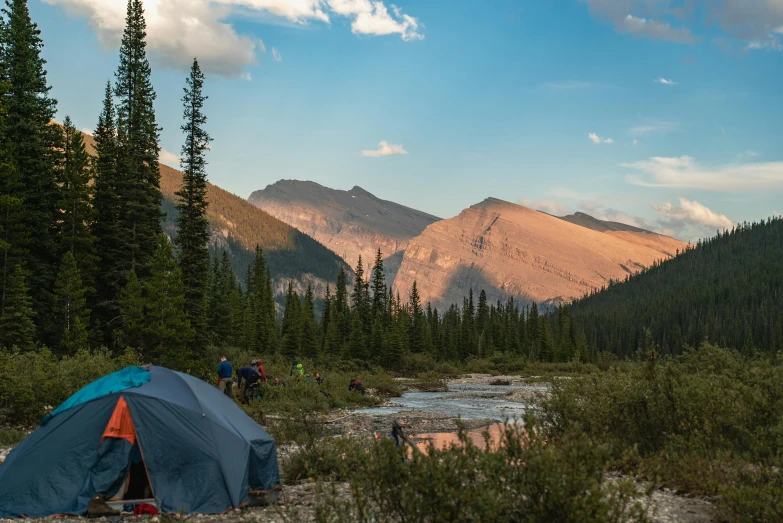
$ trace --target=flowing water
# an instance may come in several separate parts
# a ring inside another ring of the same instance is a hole
[[[355,414],[372,415],[386,415],[411,410],[429,412],[467,419],[479,419],[488,418],[500,421],[519,419],[529,406],[523,403],[508,401],[503,398],[508,392],[517,390],[546,391],[547,385],[517,385],[501,386],[478,384],[448,384],[448,392],[408,392],[393,400],[391,405],[387,406],[357,410]]]
[[[513,385],[503,386],[483,384],[449,384],[447,392],[406,392],[399,398],[394,399],[391,405],[381,407],[357,410],[355,414],[370,415],[387,415],[413,410],[469,419],[492,419],[498,422],[487,427],[466,433],[468,437],[476,446],[483,448],[487,445],[483,432],[488,431],[490,436],[489,443],[493,445],[499,441],[502,433],[502,422],[519,420],[530,405],[506,400],[505,395],[512,391],[525,390],[533,392],[542,392],[548,389],[548,385]],[[416,444],[421,450],[426,451],[429,441],[437,448],[443,448],[460,443],[457,434],[452,432],[437,432],[439,433],[418,434],[417,439],[423,440]]]

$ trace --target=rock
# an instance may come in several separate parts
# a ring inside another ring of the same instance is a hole
[[[439,308],[461,302],[470,290],[485,289],[489,303],[512,296],[527,301],[555,304],[580,297],[591,290],[606,285],[609,279],[619,279],[685,249],[687,244],[672,238],[631,228],[610,227],[600,230],[581,222],[577,224],[547,214],[493,198],[490,198],[463,211],[456,217],[439,221],[426,228],[423,233],[409,242],[394,283],[404,301],[415,279],[422,303],[430,302]]]
[[[315,239],[341,257],[354,268],[361,254],[366,273],[370,270],[378,249],[387,257],[384,261],[387,281],[392,282],[402,259],[402,254],[411,239],[419,235],[429,225],[436,222],[439,218],[398,204],[380,199],[359,187],[355,187],[348,191],[331,189],[309,181],[282,180],[250,194],[250,202],[278,219]]]

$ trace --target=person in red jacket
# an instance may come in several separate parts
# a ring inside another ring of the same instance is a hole
[[[266,382],[267,380],[262,360],[258,359],[259,360],[253,360],[251,363],[251,367],[253,367],[261,376],[262,381]]]

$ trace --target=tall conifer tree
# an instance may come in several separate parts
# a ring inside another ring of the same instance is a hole
[[[59,263],[55,239],[55,225],[59,193],[55,177],[55,169],[62,138],[61,130],[53,122],[57,101],[50,97],[42,51],[43,44],[37,24],[32,22],[26,0],[6,0],[6,6],[2,11],[5,19],[0,29],[0,60],[3,64],[1,81],[8,85],[2,101],[6,115],[3,151],[13,168],[2,181],[4,194],[14,199],[6,206],[7,218],[14,221],[5,227],[6,233],[14,236],[9,238],[8,263],[6,269],[23,262],[30,275],[29,286],[41,333],[50,337],[54,328],[48,311],[51,304],[51,290]]]
[[[199,67],[198,61],[194,59],[184,92],[183,102],[184,110],[184,122],[182,129],[185,134],[185,142],[182,148],[181,166],[183,173],[183,186],[176,194],[180,200],[177,206],[179,213],[177,220],[178,232],[176,242],[179,249],[179,260],[185,291],[185,309],[189,320],[196,332],[197,343],[204,338],[206,324],[205,299],[205,286],[209,269],[209,256],[208,245],[209,233],[206,212],[208,203],[206,198],[207,180],[205,154],[208,149],[211,138],[204,129],[207,119],[203,112],[204,101],[208,98],[202,94],[204,76]]]
[[[97,293],[94,305],[94,314],[102,329],[118,315],[118,301],[122,287],[123,275],[120,269],[123,252],[119,225],[120,207],[117,166],[118,145],[117,141],[116,114],[113,101],[113,92],[110,82],[107,82],[103,106],[94,135],[96,155],[93,160],[94,182],[94,201],[95,219],[93,230],[96,243],[96,250],[99,255],[96,283]],[[111,338],[107,335],[106,342]]]
[[[86,307],[86,290],[81,278],[76,259],[72,251],[68,250],[63,257],[61,265],[55,285],[55,305],[54,310],[58,331],[59,353],[63,355],[72,355],[80,349],[88,348],[88,327],[90,310]]]
[[[118,155],[117,191],[119,200],[122,204],[118,222],[118,231],[122,244],[122,255],[119,261],[119,272],[123,277],[132,270],[142,277],[148,273],[149,266],[158,245],[158,238],[161,232],[161,202],[159,162],[159,128],[156,122],[153,105],[156,95],[151,83],[151,70],[146,54],[146,24],[141,0],[128,0],[126,23],[120,50],[120,62],[116,75],[115,95],[120,99],[117,108]]]
[[[26,282],[25,273],[20,265],[16,265],[8,278],[7,287],[5,310],[0,322],[0,344],[8,348],[15,347],[23,351],[29,351],[35,349],[36,327],[33,321],[34,313],[31,300]]]

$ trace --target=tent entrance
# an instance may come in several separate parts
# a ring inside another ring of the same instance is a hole
[[[112,501],[147,500],[154,498],[149,477],[128,405],[124,398],[120,396],[113,413],[104,431],[102,439],[102,445],[107,439],[118,443],[124,440],[123,445],[131,445],[130,453],[126,455],[128,460],[122,471],[125,477],[118,489],[111,498]]]

